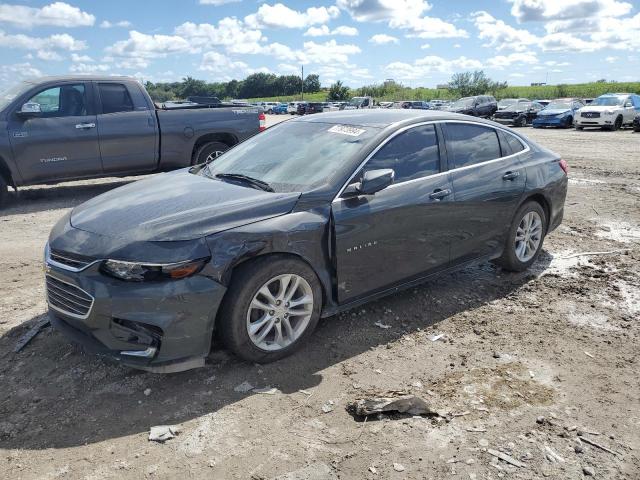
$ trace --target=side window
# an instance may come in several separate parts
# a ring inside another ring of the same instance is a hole
[[[395,171],[395,182],[397,183],[439,173],[440,169],[440,163],[438,141],[434,125],[422,125],[408,130],[396,136],[387,143],[369,160],[364,169],[366,171],[390,168]]]
[[[447,123],[445,136],[447,144],[447,148],[451,153],[453,160],[453,168],[458,168],[496,159],[502,157],[496,131],[492,128],[479,125],[450,123]]]
[[[107,114],[112,113],[132,111],[134,110],[132,99],[125,85],[113,83],[99,83],[98,85],[102,107],[102,113]]]
[[[505,137],[510,149],[512,154],[518,153],[524,150],[525,148],[521,141],[518,138],[511,134],[504,132],[504,137]]]
[[[48,118],[56,117],[77,116],[83,116],[87,114],[86,105],[86,96],[84,83],[74,85],[63,85],[50,88],[40,92],[33,96],[28,102],[31,103],[39,103],[43,117]]]

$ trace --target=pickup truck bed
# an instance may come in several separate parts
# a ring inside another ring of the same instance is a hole
[[[83,77],[49,77],[34,81],[23,82],[0,96],[0,205],[6,196],[7,186],[17,186],[108,176],[122,176],[172,170],[205,160],[259,132],[261,128],[260,114],[257,109],[224,104],[208,105],[183,105],[158,109],[140,83],[128,77]]]

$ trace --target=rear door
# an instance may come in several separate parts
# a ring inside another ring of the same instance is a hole
[[[114,173],[152,171],[157,167],[158,159],[158,129],[155,108],[149,105],[138,84],[115,82],[95,82],[95,86],[98,96],[98,110],[97,121],[103,169],[105,173]]]
[[[90,82],[62,82],[55,85],[49,85],[33,93],[16,107],[16,111],[9,114],[8,129],[13,154],[24,183],[34,183],[101,174],[102,170],[96,126],[96,117],[93,105],[93,97]],[[22,117],[16,112],[27,102],[40,104],[41,113],[34,117]]]
[[[495,254],[502,248],[503,240],[524,190],[526,178],[526,173],[518,159],[525,151],[524,145],[513,135],[489,126],[468,122],[447,122],[443,124],[451,178],[455,197],[450,210],[451,214],[450,219],[459,227],[454,234],[451,247],[451,260],[453,264]],[[505,145],[501,148],[498,132],[510,137],[504,137]],[[506,139],[513,140],[513,147]]]
[[[395,170],[395,183],[374,195],[345,198],[337,198],[332,205],[335,229],[336,265],[338,280],[338,300],[342,304],[447,266],[449,259],[449,230],[451,226],[449,219],[449,209],[452,187],[447,174],[442,172],[440,153],[442,145],[438,127],[432,123],[413,127],[394,136],[376,152],[354,178],[354,182],[359,180],[365,171],[387,168]]]

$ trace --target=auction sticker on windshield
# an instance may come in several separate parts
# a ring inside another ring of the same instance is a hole
[[[328,130],[328,131],[333,133],[337,133],[352,136],[359,136],[367,130],[357,128],[352,126],[342,125],[335,125]]]

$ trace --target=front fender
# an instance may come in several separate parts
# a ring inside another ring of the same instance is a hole
[[[257,257],[269,254],[280,253],[295,255],[307,263],[313,269],[321,283],[325,296],[325,310],[336,306],[333,284],[335,276],[331,258],[330,206],[329,205],[306,211],[298,211],[222,232],[205,238],[212,253],[211,269],[215,279],[227,287],[234,268],[243,263]]]

